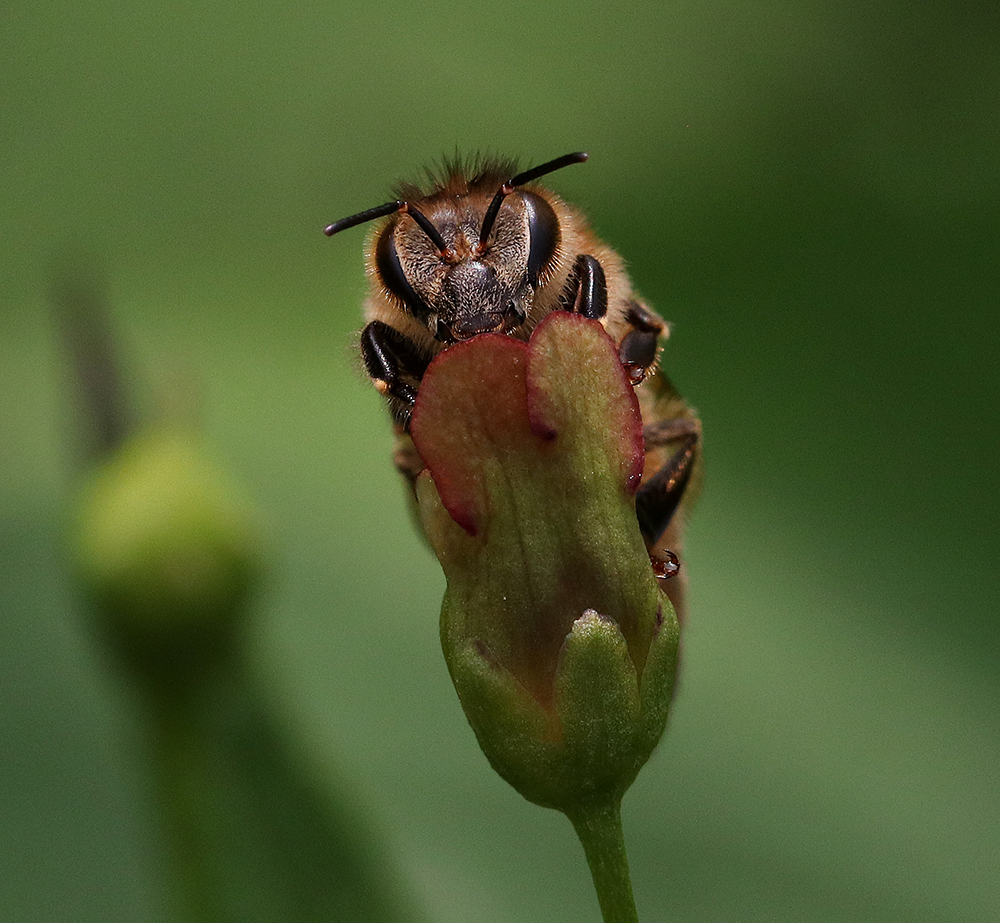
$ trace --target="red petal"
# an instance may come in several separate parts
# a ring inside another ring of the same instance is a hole
[[[644,456],[641,415],[636,395],[620,362],[613,342],[598,321],[567,312],[553,312],[540,323],[530,338],[527,379],[528,415],[532,431],[541,438],[552,441],[562,432],[568,437],[579,436],[593,452],[605,453],[612,470],[619,470],[625,489],[631,494],[638,488],[642,475]]]
[[[422,380],[411,422],[411,435],[418,451],[430,471],[443,504],[455,521],[471,535],[476,535],[483,526],[490,504],[481,473],[483,463],[507,451],[511,443],[533,441],[526,414],[526,386],[527,344],[507,336],[484,334],[456,344],[441,352],[432,362]]]

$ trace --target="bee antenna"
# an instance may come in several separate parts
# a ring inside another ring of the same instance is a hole
[[[447,258],[451,255],[451,251],[437,228],[424,214],[411,204],[403,201],[400,205],[399,211],[409,213],[414,220],[418,225],[427,235],[438,249],[441,255]]]
[[[392,201],[337,221],[327,226],[323,231],[327,236],[331,236],[344,230],[393,213],[405,209],[406,203],[399,201]]]
[[[518,174],[503,184],[494,196],[485,215],[479,238],[479,249],[485,249],[485,244],[491,232],[503,200],[517,187],[528,183],[540,177],[572,164],[585,162],[590,155],[586,152],[575,152],[559,157]]]
[[[327,236],[331,236],[343,230],[398,212],[409,213],[419,227],[424,231],[443,256],[448,257],[451,252],[439,231],[431,221],[413,205],[405,201],[396,200],[367,210],[346,218],[338,220],[325,228],[324,232]]]

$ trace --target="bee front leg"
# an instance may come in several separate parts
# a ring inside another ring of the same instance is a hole
[[[650,424],[643,429],[646,452],[670,445],[676,442],[678,446],[658,471],[641,484],[636,494],[636,515],[647,546],[651,548],[658,542],[670,523],[683,497],[695,465],[700,437],[700,422],[696,419],[682,417]]]
[[[607,285],[603,268],[597,259],[589,255],[579,255],[576,260],[561,295],[561,304],[565,310],[580,314],[590,319],[603,319],[607,312]]]
[[[396,329],[380,321],[372,321],[364,329],[361,335],[361,352],[366,369],[379,391],[390,399],[390,404],[394,417],[404,430],[408,430],[410,418],[417,394],[417,387],[429,363],[427,359],[419,354],[413,343]]]

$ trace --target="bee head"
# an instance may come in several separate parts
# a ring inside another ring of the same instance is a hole
[[[332,224],[325,231],[329,235],[375,218],[396,215],[376,236],[374,267],[385,289],[441,342],[453,342],[488,332],[511,333],[524,323],[532,306],[535,291],[552,262],[560,239],[559,220],[551,205],[541,194],[516,188],[561,167],[588,159],[585,153],[572,153],[517,175],[496,187],[496,180],[482,175],[457,193],[447,186],[419,201],[394,201]]]

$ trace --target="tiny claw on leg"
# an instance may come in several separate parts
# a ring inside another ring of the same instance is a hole
[[[650,559],[654,574],[659,581],[665,581],[676,576],[680,569],[680,563],[678,557],[674,552],[668,550],[664,552],[667,557],[663,558],[650,554]]]

